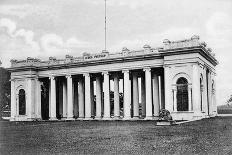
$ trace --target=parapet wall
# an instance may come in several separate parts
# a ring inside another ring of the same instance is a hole
[[[122,58],[127,57],[140,56],[152,54],[159,55],[161,55],[161,53],[168,52],[178,49],[183,49],[196,47],[200,47],[204,49],[205,54],[206,54],[210,57],[216,61],[215,56],[215,55],[210,48],[206,48],[206,45],[207,46],[205,42],[200,42],[199,37],[200,36],[194,36],[190,38],[192,39],[188,39],[176,41],[170,41],[166,38],[163,42],[163,47],[153,48],[152,48],[148,45],[144,45],[142,50],[132,50],[132,51],[126,48],[126,47],[122,48],[122,51],[117,53],[110,53],[107,51],[103,51],[99,53],[92,54],[84,52],[82,56],[78,57],[74,57],[70,55],[66,55],[64,59],[58,59],[55,57],[49,57],[49,60],[42,60],[35,58],[28,57],[26,60],[14,60],[16,59],[11,60],[11,68],[17,67],[30,66],[38,67],[43,66],[58,65],[74,63],[78,63],[91,61],[98,60]]]

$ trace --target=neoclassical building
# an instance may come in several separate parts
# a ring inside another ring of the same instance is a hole
[[[144,45],[142,50],[132,51],[124,47],[121,52],[115,53],[110,53],[106,51],[96,54],[85,53],[80,57],[75,57],[68,55],[63,59],[58,59],[51,57],[46,61],[33,58],[28,58],[25,60],[11,60],[11,66],[9,69],[11,73],[11,121],[54,120],[115,120],[155,120],[158,118],[160,109],[168,109],[175,120],[187,120],[198,119],[215,116],[217,114],[215,89],[216,91],[215,75],[216,77],[215,67],[218,63],[211,49],[206,47],[206,43],[200,41],[198,36],[194,36],[190,39],[175,41],[170,41],[166,39],[163,42],[163,47],[156,48],[152,48],[148,45]]]

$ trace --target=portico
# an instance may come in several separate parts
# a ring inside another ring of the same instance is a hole
[[[170,111],[174,119],[182,119],[187,120],[212,116],[216,115],[215,100],[212,83],[215,77],[215,66],[218,64],[212,52],[200,41],[198,36],[194,36],[190,39],[182,41],[171,42],[164,39],[164,47],[160,48],[152,48],[146,44],[141,51],[131,51],[124,47],[120,53],[111,53],[104,51],[98,54],[85,54],[80,57],[75,57],[66,55],[65,59],[57,59],[51,56],[48,61],[42,61],[38,59],[28,58],[25,60],[12,60],[12,65],[9,69],[11,72],[11,98],[12,102],[11,111],[11,121],[39,120],[44,119],[55,120],[59,119],[64,120],[157,120],[159,115],[159,111],[164,108]],[[25,90],[25,100],[19,102],[17,98],[19,90]],[[22,115],[19,111],[23,104],[27,112]]]

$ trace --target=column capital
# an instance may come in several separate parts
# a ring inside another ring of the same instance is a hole
[[[83,76],[86,77],[90,77],[90,73],[84,73]]]
[[[39,80],[39,76],[37,76],[36,75],[35,80]]]
[[[104,71],[103,70],[102,75],[107,74],[105,75],[109,75],[109,72],[108,71]]]
[[[195,63],[194,64],[193,62],[192,67],[197,66],[201,67],[200,66],[200,63],[198,62]]]
[[[55,80],[56,77],[53,75],[49,75],[49,79],[51,80]]]
[[[176,92],[177,90],[176,86],[175,88],[172,88],[172,91]]]
[[[164,65],[163,68],[170,68],[172,67],[168,65]]]
[[[123,68],[122,73],[129,73],[131,71],[128,69],[124,69]]]
[[[147,71],[150,72],[151,70],[151,68],[150,67],[147,67],[143,68],[143,71]]]
[[[72,78],[72,75],[70,74],[65,75],[66,78]]]

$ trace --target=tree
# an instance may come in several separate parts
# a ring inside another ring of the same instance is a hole
[[[10,81],[10,73],[4,68],[0,67],[0,118],[2,118],[3,111],[7,111],[10,110],[10,83],[9,79]]]
[[[228,99],[226,103],[228,104],[232,103],[232,94],[229,99]]]

